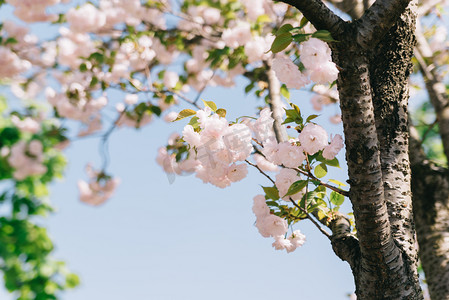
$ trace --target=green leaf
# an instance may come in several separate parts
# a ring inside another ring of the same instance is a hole
[[[279,207],[279,204],[275,201],[266,201],[267,206],[272,207],[272,206]]]
[[[282,124],[282,125],[285,124],[286,124],[294,122],[294,119],[287,117]]]
[[[227,111],[225,109],[221,108],[217,110],[216,111],[216,112],[220,117],[225,118],[226,116]]]
[[[13,37],[9,37],[4,43],[4,45],[11,44],[16,44],[18,43],[17,39]]]
[[[295,42],[300,43],[305,41],[309,39],[309,37],[313,34],[296,34],[292,36]]]
[[[193,116],[188,124],[189,125],[191,125],[194,129],[199,128],[199,121],[198,123],[199,118],[195,116],[194,118]]]
[[[337,206],[339,206],[343,204],[344,200],[344,196],[334,191],[332,191],[330,195],[330,199],[331,203]]]
[[[102,64],[104,62],[105,58],[103,54],[98,52],[93,52],[95,53],[92,53],[89,57],[90,60],[94,60],[96,61],[100,64]]]
[[[245,93],[249,93],[254,87],[254,85],[255,87],[254,82],[251,83],[245,87]]]
[[[300,26],[298,27],[302,28],[309,22],[305,17],[303,17],[300,22]]]
[[[312,37],[320,39],[323,41],[328,42],[337,42],[337,41],[333,39],[329,31],[325,30],[319,30],[312,34]]]
[[[333,179],[329,179],[329,181],[340,186],[345,186],[347,185],[337,180]]]
[[[158,116],[160,116],[162,112],[161,108],[157,106],[152,106],[154,105],[150,106],[150,111]]]
[[[318,210],[317,215],[318,213],[318,219],[321,220],[326,218],[327,217],[325,213],[321,210]]]
[[[331,160],[325,160],[324,164],[325,163],[327,165],[334,167],[338,167],[338,168],[340,167],[339,162],[337,158],[335,158]]]
[[[318,115],[312,114],[314,115],[310,115],[306,120],[306,122],[308,122],[318,117],[320,115]]]
[[[281,87],[280,91],[281,95],[287,99],[290,99],[290,94],[289,90],[284,83]]]
[[[333,160],[328,160],[324,158],[320,155],[319,155],[315,158],[319,161],[323,163],[324,163],[329,166],[336,167],[340,168],[339,162],[337,158],[331,159]]]
[[[293,118],[291,119],[296,120],[298,118],[300,118],[300,116],[295,110],[291,109],[287,110],[286,108],[285,111],[288,119],[289,118]]]
[[[69,288],[73,288],[79,285],[80,281],[79,277],[75,274],[71,273],[73,274],[68,274],[66,277],[66,286]]]
[[[196,112],[194,110],[190,109],[185,109],[181,111],[178,115],[176,119],[171,122],[174,122],[185,118],[196,114]]]
[[[277,200],[281,197],[279,197],[279,192],[277,188],[275,186],[271,187],[262,187],[268,199]]]
[[[298,116],[301,116],[300,108],[295,104],[294,103],[290,103],[291,107],[297,112]]]
[[[270,49],[273,53],[277,53],[283,50],[289,46],[292,41],[292,34],[288,32],[284,32],[276,37]]]
[[[208,101],[202,100],[205,106],[209,107],[212,111],[216,112],[217,111],[217,107],[215,103],[212,101]]]
[[[304,208],[306,208],[314,198],[315,196],[315,192],[313,191],[309,192],[306,192],[308,193],[304,194],[300,202],[300,206]]]
[[[266,14],[262,14],[264,15],[260,15],[257,19],[256,23],[258,24],[263,23],[267,23],[271,21],[271,18]]]
[[[289,188],[287,192],[283,197],[293,195],[299,192],[307,186],[308,182],[307,180],[301,180],[294,182]]]
[[[284,24],[284,25],[280,27],[277,31],[275,35],[278,36],[281,34],[286,33],[287,33],[294,28],[293,27],[291,24]]]
[[[315,167],[314,172],[314,173],[317,178],[321,178],[325,176],[327,173],[327,166],[323,163],[322,163]]]

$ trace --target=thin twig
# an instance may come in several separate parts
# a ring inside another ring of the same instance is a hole
[[[275,181],[268,175],[256,165],[252,163],[247,160],[244,161],[246,162],[250,165],[254,167],[259,170],[259,172],[263,174],[266,177],[274,184],[275,184]]]
[[[292,169],[310,178],[315,181],[319,181],[319,185],[321,185],[334,191],[344,196],[349,197],[349,192],[336,187],[328,184],[322,181],[313,175],[312,173],[301,170],[297,168]]]
[[[437,118],[432,124],[428,125],[429,126],[425,132],[424,133],[419,143],[419,147],[421,147],[425,140],[427,136],[438,123],[438,122]]]
[[[301,207],[294,201],[290,198],[289,199],[293,204],[296,207],[301,210],[314,225],[330,240],[331,240],[331,235],[320,226],[316,220],[312,217],[310,215],[305,209]]]
[[[205,83],[201,89],[198,93],[194,101],[192,102],[195,104],[196,104],[198,100],[199,100],[202,94],[208,85],[209,83],[213,78],[215,76],[216,70],[214,70],[212,75]]]

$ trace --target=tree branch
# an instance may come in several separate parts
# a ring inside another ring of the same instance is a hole
[[[354,20],[360,18],[368,8],[365,4],[366,0],[342,0],[344,1],[338,0],[328,0],[326,1],[330,3],[343,12],[347,14]]]
[[[268,70],[268,76],[269,105],[272,112],[272,116],[274,120],[273,127],[278,143],[288,141],[288,136],[285,128],[282,124],[283,120],[282,119],[283,110],[280,92],[280,82],[276,76],[274,71],[271,66],[272,64],[272,59],[270,58],[266,63]]]
[[[347,261],[350,265],[353,270],[355,268],[356,264],[359,260],[360,252],[359,242],[355,236],[351,232],[351,225],[349,219],[343,215],[339,213],[332,219],[330,226],[333,233],[331,241],[333,249],[337,256],[344,261]]]
[[[356,21],[357,33],[357,43],[363,47],[361,48],[368,49],[374,47],[396,22],[401,15],[412,0],[377,0],[365,13],[361,18]]]
[[[333,12],[320,0],[282,0],[281,2],[291,5],[297,8],[304,16],[308,20],[313,24],[316,29],[321,30],[327,30],[332,34],[333,38],[338,40],[338,38],[343,32],[344,28],[346,25],[345,21],[343,20]]]
[[[439,132],[442,140],[444,152],[447,159],[449,159],[449,100],[446,94],[446,90],[445,86],[440,79],[437,73],[435,64],[427,64],[424,57],[428,56],[429,58],[431,52],[427,43],[427,41],[418,27],[416,32],[417,38],[417,44],[415,50],[415,56],[418,62],[432,106],[434,107],[439,127]]]

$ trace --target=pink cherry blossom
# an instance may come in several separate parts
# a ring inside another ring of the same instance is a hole
[[[274,237],[283,235],[287,232],[288,228],[288,226],[287,221],[277,216],[269,214],[269,215],[262,216],[256,219],[256,226],[258,229],[260,234],[264,237],[270,237],[270,236]]]
[[[273,60],[272,67],[275,72],[277,77],[281,82],[285,83],[288,88],[293,88],[298,89],[303,87],[309,83],[307,76],[300,71],[297,65],[296,65],[287,57],[277,55],[275,59]]]
[[[253,205],[252,210],[254,214],[255,214],[257,218],[262,218],[265,216],[269,215],[270,211],[269,207],[267,206],[265,197],[262,195],[258,195],[253,198]]]
[[[344,146],[343,141],[343,139],[341,135],[337,134],[332,139],[331,143],[327,146],[324,149],[322,154],[324,158],[328,159],[329,160],[333,159],[343,147]]]
[[[276,165],[268,161],[265,157],[257,153],[253,155],[253,157],[257,165],[262,171],[269,172],[277,172],[279,169],[280,168]]]
[[[289,239],[285,239],[284,236],[278,236],[274,238],[276,239],[275,240],[272,245],[275,249],[276,250],[287,250],[287,252],[290,252],[294,250],[294,247],[292,243]]]
[[[328,135],[326,131],[320,126],[312,123],[308,123],[304,128],[300,134],[298,138],[300,143],[303,148],[307,153],[312,155],[319,151],[324,149],[328,144]]]
[[[278,155],[280,158],[282,164],[287,167],[292,168],[296,168],[300,165],[302,164],[306,157],[302,148],[302,147],[290,142],[284,142],[279,144],[279,148]]]
[[[297,171],[291,169],[283,168],[276,176],[275,184],[277,188],[279,191],[279,195],[283,200],[288,201],[289,201],[289,197],[290,198],[294,200],[298,200],[302,198],[303,192],[301,191],[293,195],[289,196],[283,197],[288,191],[291,185],[295,182],[302,179],[301,178],[298,174]]]

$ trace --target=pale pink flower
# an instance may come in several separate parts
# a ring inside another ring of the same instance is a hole
[[[265,197],[262,195],[256,195],[253,199],[253,203],[252,210],[254,214],[255,214],[257,218],[261,217],[262,218],[265,216],[269,215],[270,211],[269,207],[267,206]]]
[[[236,182],[240,181],[247,176],[248,171],[247,169],[247,165],[245,164],[236,164],[234,163],[230,165],[228,169],[227,176],[232,182]]]
[[[324,158],[330,160],[334,158],[343,147],[344,146],[343,141],[343,139],[341,135],[337,134],[332,139],[331,143],[327,146],[324,149],[322,154]]]
[[[296,168],[300,165],[302,164],[306,157],[303,151],[302,147],[296,145],[289,142],[284,142],[279,144],[279,148],[278,155],[280,159],[282,164],[286,167],[291,168]]]
[[[279,154],[279,144],[274,140],[268,140],[263,144],[263,148],[261,150],[267,160],[275,165],[280,165],[282,162],[281,158]]]
[[[261,110],[259,118],[254,122],[250,123],[250,126],[252,130],[255,134],[256,139],[260,142],[265,144],[266,141],[273,140],[275,139],[275,134],[273,128],[273,124],[274,120],[271,115],[271,110],[268,108],[263,108],[265,109]],[[266,158],[269,160],[271,159]]]
[[[247,15],[251,20],[256,21],[259,16],[265,14],[264,3],[266,1],[258,0],[242,0],[242,1],[245,6]]]
[[[173,111],[171,112],[170,112],[164,116],[164,121],[169,123],[174,121],[177,117],[178,115],[179,114]]]
[[[262,171],[269,172],[277,172],[279,169],[280,168],[276,165],[268,161],[265,157],[257,153],[253,155],[253,157],[257,165]]]
[[[0,65],[2,66],[0,69],[0,79],[5,78],[13,78],[21,73],[26,71],[31,68],[31,64],[28,60],[23,60],[8,48],[0,46]]]
[[[326,62],[321,64],[317,65],[312,69],[308,69],[308,72],[312,81],[323,84],[335,81],[338,77],[338,70],[336,67],[335,63],[331,62]]]
[[[276,235],[275,240],[272,245],[275,249],[276,250],[285,250],[288,252],[290,252],[294,250],[295,248],[292,243],[289,239],[285,239],[283,235],[279,236],[277,236]]]
[[[329,98],[327,97],[322,95],[316,94],[313,96],[312,96],[311,100],[310,100],[312,104],[314,110],[321,111],[326,98]]]
[[[160,165],[167,174],[171,174],[173,173],[180,174],[181,172],[175,158],[175,155],[172,155],[168,153],[166,147],[160,147],[158,150],[158,154],[156,158],[156,162]]]
[[[301,178],[295,170],[283,168],[276,176],[275,185],[279,191],[279,195],[283,200],[288,201],[289,201],[289,197],[294,200],[298,200],[302,197],[303,193],[302,191],[299,192],[293,195],[288,196],[284,197],[287,193],[291,185],[295,182],[299,180],[301,180]]]
[[[10,157],[8,158],[8,162],[15,170],[13,174],[13,177],[18,180],[22,180],[29,176],[34,175],[40,175],[44,174],[47,170],[46,166],[43,165],[43,155],[42,151],[43,149],[41,141],[35,140],[31,141],[28,145],[25,141],[22,140],[12,146],[10,153],[11,153]],[[33,157],[27,155],[27,152],[31,154]]]
[[[248,126],[244,124],[235,124],[228,127],[223,133],[223,140],[227,150],[231,152],[233,161],[243,161],[249,157],[253,149],[252,142],[251,144],[252,138],[251,132]]]
[[[201,144],[201,138],[199,133],[195,132],[192,126],[190,125],[186,125],[182,133],[183,139],[190,145],[195,147],[199,147]]]
[[[179,77],[177,73],[171,71],[167,71],[164,73],[163,82],[166,88],[171,89],[172,89],[175,87],[179,80]]]
[[[38,156],[42,155],[43,147],[42,143],[38,140],[33,140],[29,143],[28,148],[29,153],[37,157]]]
[[[262,216],[257,218],[256,222],[256,226],[258,229],[260,234],[264,237],[270,237],[270,236],[274,237],[278,236],[283,235],[287,232],[288,228],[288,226],[287,221],[275,215],[273,215],[269,214],[269,215]]]
[[[272,41],[271,39],[264,38],[259,36],[255,36],[252,40],[248,41],[245,45],[244,51],[248,58],[248,63],[253,63],[261,60],[270,56],[270,54],[266,52],[270,49],[270,48]]]
[[[252,36],[250,28],[250,24],[246,22],[239,22],[232,28],[226,28],[222,35],[222,39],[225,43],[228,46],[232,48],[237,48],[237,47],[245,45],[248,41],[252,39]]]
[[[331,51],[328,45],[324,42],[316,38],[311,38],[307,41],[301,43],[300,48],[300,59],[304,66],[308,69],[314,69],[318,66],[327,62],[331,62]]]
[[[296,229],[288,239],[291,241],[293,248],[293,250],[297,248],[302,246],[305,243],[306,239],[305,235],[301,233],[301,231]]]
[[[92,134],[96,132],[101,130],[102,128],[101,118],[98,116],[95,117],[90,119],[89,119],[86,125],[87,125],[87,127],[80,131],[78,134],[79,137],[87,136]]]
[[[89,183],[85,181],[81,180],[78,181],[78,187],[80,194],[80,201],[81,201],[87,204],[96,206],[102,204],[112,196],[116,188],[120,182],[120,180],[116,178],[110,179],[101,179],[102,183],[98,182],[97,178],[91,177]]]
[[[32,133],[36,133],[40,131],[40,124],[36,121],[33,119],[29,117],[27,117],[22,120],[17,116],[12,114],[11,119],[12,123],[18,128],[22,131]]]
[[[125,100],[124,100],[127,105],[133,105],[137,103],[138,101],[138,95],[136,94],[128,94],[125,96]]]
[[[219,22],[221,18],[221,12],[219,9],[210,7],[208,7],[203,10],[202,16],[206,24],[215,24]]]
[[[89,32],[94,32],[98,30],[103,27],[106,23],[106,15],[90,3],[86,3],[81,6],[77,9],[72,8],[67,12],[66,17],[72,31],[84,33]]]
[[[320,126],[312,123],[308,123],[304,128],[300,134],[298,138],[300,143],[303,148],[307,153],[312,155],[321,150],[328,145],[328,135],[326,131]]]
[[[298,89],[303,87],[309,83],[307,76],[302,73],[299,69],[298,66],[293,63],[290,58],[278,55],[277,55],[275,59],[273,60],[272,67],[275,72],[278,79],[282,82],[286,84],[287,88],[293,88]]]
[[[337,115],[334,115],[329,118],[330,122],[334,124],[338,124],[341,123],[342,119],[341,120],[341,115],[339,114],[335,114]]]

